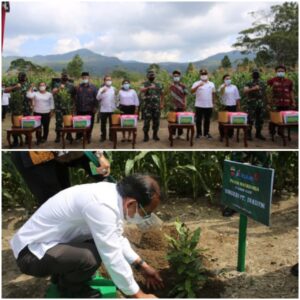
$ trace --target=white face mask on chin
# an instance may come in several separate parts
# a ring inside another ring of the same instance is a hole
[[[140,214],[138,212],[138,208],[136,208],[136,211],[133,217],[131,217],[128,215],[128,211],[127,209],[126,216],[126,221],[131,224],[136,224],[136,225],[140,224],[144,222],[144,218],[140,216]]]
[[[201,74],[200,79],[204,81],[208,80],[208,76],[206,75],[202,75]]]

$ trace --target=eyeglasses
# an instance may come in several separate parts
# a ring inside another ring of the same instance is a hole
[[[142,211],[144,215],[144,217],[142,218],[147,219],[151,217],[151,213],[146,212],[146,211],[142,205],[140,204],[138,204],[139,207]]]
[[[199,73],[202,75],[207,75],[209,73]]]

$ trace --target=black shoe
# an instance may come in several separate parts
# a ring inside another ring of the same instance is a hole
[[[222,216],[227,217],[229,217],[233,216],[236,212],[236,211],[228,207],[226,207],[222,212]]]
[[[17,141],[15,141],[13,142],[11,147],[15,148],[19,146],[19,142]]]
[[[256,136],[256,138],[264,141],[267,139],[265,137],[260,134],[262,133],[257,133]]]
[[[200,139],[202,135],[201,134],[197,134],[196,137],[196,139]]]
[[[290,272],[291,270],[291,274],[297,277],[298,277],[298,263],[296,264],[293,266],[292,265]]]
[[[156,135],[157,134],[153,135],[153,140],[158,141],[160,140],[158,136]]]
[[[69,132],[66,137],[67,140],[71,142],[73,142],[73,138],[71,134]]]
[[[144,134],[144,140],[142,141],[147,142],[149,141],[149,135],[148,134]]]
[[[101,137],[100,140],[100,142],[102,142],[106,141],[106,138],[105,137]]]
[[[212,139],[212,136],[208,133],[206,136],[207,139]]]

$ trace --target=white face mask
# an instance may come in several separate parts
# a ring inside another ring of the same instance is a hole
[[[106,86],[111,86],[112,85],[112,81],[110,80],[106,80],[108,81],[105,81]]]
[[[89,80],[88,79],[84,79],[83,78],[82,83],[85,84],[89,83]]]
[[[208,80],[208,76],[206,75],[202,75],[201,74],[200,79],[204,81]]]
[[[46,86],[40,86],[39,89],[41,91],[45,91],[46,90]]]
[[[124,85],[123,83],[123,87],[125,90],[129,90],[130,86],[130,84],[129,83],[125,83]]]
[[[277,72],[277,77],[284,78],[285,76],[285,72]]]
[[[180,81],[180,77],[178,76],[174,77],[173,78],[174,83],[175,82],[179,82]]]
[[[140,215],[138,212],[138,208],[136,206],[136,211],[133,217],[131,217],[128,215],[128,211],[127,209],[126,217],[126,221],[131,224],[135,224],[137,225],[143,223],[145,219],[141,216]]]
[[[223,82],[225,82],[225,86],[226,84],[227,86],[231,84],[231,80],[229,79],[227,79]]]

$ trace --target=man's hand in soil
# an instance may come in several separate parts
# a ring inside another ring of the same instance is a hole
[[[143,263],[141,267],[142,267],[142,273],[146,280],[146,284],[147,288],[160,289],[164,287],[163,281],[159,274],[159,272],[146,263]]]

